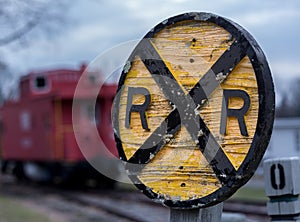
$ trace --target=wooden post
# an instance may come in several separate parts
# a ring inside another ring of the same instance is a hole
[[[170,214],[170,222],[200,222],[200,210],[198,209],[191,209],[187,210],[183,209],[171,209]]]
[[[223,208],[223,203],[218,203],[220,204],[211,207],[196,209],[185,210],[171,209],[170,214],[170,222],[220,222]]]
[[[223,202],[220,203],[211,207],[205,208],[200,209],[200,222],[220,222],[221,220],[222,213],[223,207]]]
[[[271,217],[271,221],[289,221],[291,222],[300,221],[300,201],[298,197],[300,193],[300,162],[298,157],[292,157],[288,158],[279,158],[267,160],[264,163],[265,190],[266,194],[271,200],[267,203],[267,209],[268,213]]]

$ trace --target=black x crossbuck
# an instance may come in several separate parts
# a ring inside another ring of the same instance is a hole
[[[127,161],[129,171],[137,173],[141,171],[146,164],[162,149],[167,142],[166,135],[174,137],[183,124],[212,168],[220,182],[224,184],[228,183],[230,178],[236,174],[236,170],[200,116],[195,110],[203,108],[209,97],[219,85],[222,80],[223,82],[236,66],[247,54],[249,47],[249,43],[242,38],[235,40],[198,82],[186,95],[154,47],[150,39],[143,39],[140,46],[133,51],[133,55],[140,57],[142,61],[170,103],[174,108],[161,124],[157,127],[140,148]]]

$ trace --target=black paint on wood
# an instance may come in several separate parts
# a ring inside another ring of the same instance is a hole
[[[223,92],[223,100],[221,117],[220,132],[222,135],[226,134],[227,122],[227,117],[236,117],[238,121],[241,134],[241,135],[246,136],[248,136],[247,128],[245,123],[245,119],[244,117],[250,107],[250,98],[246,91],[240,90],[228,90],[224,89]],[[234,97],[238,97],[242,99],[244,103],[242,107],[239,109],[233,109],[229,108],[229,99]]]
[[[213,193],[198,199],[184,200],[174,200],[168,199],[145,186],[138,178],[138,173],[143,167],[142,163],[146,164],[151,160],[151,156],[156,155],[166,143],[162,138],[166,133],[174,135],[185,122],[192,123],[195,125],[190,127],[189,133],[194,137],[193,129],[199,129],[199,124],[203,132],[203,136],[197,138],[201,148],[205,147],[208,142],[208,138],[211,134],[201,118],[193,116],[193,121],[187,120],[180,120],[180,116],[181,110],[175,109],[169,115],[144,143],[128,161],[124,152],[121,140],[118,135],[120,135],[119,128],[119,112],[118,108],[120,101],[120,97],[116,97],[114,105],[113,120],[118,151],[121,159],[130,163],[139,163],[130,165],[138,165],[138,167],[127,167],[131,179],[135,184],[145,195],[170,207],[180,209],[187,209],[212,206],[223,201],[229,197],[239,188],[249,180],[258,166],[268,145],[270,139],[274,121],[275,99],[273,82],[270,70],[266,59],[263,52],[255,40],[247,31],[237,24],[225,18],[209,13],[204,13],[192,12],[179,15],[168,19],[154,27],[150,32],[148,32],[136,47],[130,56],[127,62],[131,63],[137,55],[140,57],[148,70],[158,78],[154,77],[157,84],[162,87],[168,85],[168,82],[161,81],[162,77],[172,78],[165,64],[158,62],[153,62],[160,59],[151,48],[147,48],[147,39],[154,38],[156,33],[169,26],[184,21],[212,22],[228,31],[236,41],[224,53],[211,68],[194,87],[190,90],[189,94],[195,104],[200,104],[203,100],[207,99],[207,95],[211,94],[219,84],[216,77],[221,73],[225,78],[239,62],[246,56],[248,56],[254,69],[258,86],[259,105],[257,125],[253,140],[247,156],[237,170],[231,170],[230,164],[226,164],[226,159],[217,142],[213,142],[210,148],[219,150],[214,157],[205,156],[219,179],[223,172],[227,179],[222,181],[222,187]],[[163,91],[171,103],[177,103],[183,105],[190,104],[183,95],[179,99],[175,98],[164,87]],[[129,68],[125,67],[120,78],[117,93],[121,91],[126,79]],[[246,134],[242,126],[240,126],[242,133]],[[181,94],[180,90],[175,87],[177,93]],[[153,145],[151,141],[159,141]],[[155,53],[150,56],[146,53]],[[246,97],[242,100],[247,101]],[[246,110],[247,104],[244,109]]]
[[[127,104],[126,111],[125,127],[128,128],[130,128],[131,115],[132,112],[138,112],[140,115],[140,117],[143,129],[149,130],[146,115],[146,111],[148,108],[150,104],[151,100],[150,92],[145,88],[141,87],[129,87],[128,90]],[[142,95],[146,98],[145,99],[143,104],[133,104],[132,102],[134,94],[135,95]]]

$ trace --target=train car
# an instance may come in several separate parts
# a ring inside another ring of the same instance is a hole
[[[33,72],[21,78],[19,85],[20,95],[17,101],[10,100],[5,102],[0,110],[1,122],[1,146],[2,172],[7,173],[11,172],[19,179],[26,179],[28,178],[39,181],[47,181],[75,183],[92,179],[107,186],[112,186],[114,182],[102,175],[89,165],[87,160],[95,158],[101,158],[104,162],[108,157],[104,156],[103,149],[107,149],[112,155],[116,156],[117,152],[113,136],[113,131],[111,121],[111,109],[116,89],[116,85],[103,85],[101,91],[96,98],[96,105],[91,101],[95,100],[91,92],[99,91],[99,87],[95,82],[96,76],[90,75],[86,79],[84,88],[80,91],[77,99],[82,101],[73,107],[73,99],[76,87],[86,67],[83,65],[79,70],[72,70],[64,69]],[[77,123],[81,127],[80,137],[84,139],[85,143],[92,149],[88,156],[84,156],[80,149],[74,133],[74,127]],[[96,125],[98,133],[88,131],[91,124]],[[79,118],[75,124],[72,120],[72,111],[76,113]],[[113,163],[111,167],[111,172],[117,174],[118,170]],[[103,143],[99,144],[98,139],[99,135],[102,139]]]

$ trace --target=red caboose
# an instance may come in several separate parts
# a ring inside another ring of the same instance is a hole
[[[78,104],[73,106],[73,99],[76,87],[85,69],[83,65],[80,70],[68,70],[64,69],[38,72],[33,72],[21,78],[20,83],[20,98],[16,101],[6,101],[0,110],[2,123],[1,141],[2,169],[3,172],[12,171],[18,178],[30,177],[39,180],[56,180],[65,181],[71,178],[78,180],[84,175],[96,175],[97,179],[105,179],[97,174],[87,163],[86,158],[92,159],[104,155],[102,150],[108,148],[110,153],[117,156],[111,122],[111,108],[116,89],[116,85],[103,85],[101,91],[93,104],[92,92],[99,91],[99,86],[95,85],[96,77],[91,75],[86,79],[84,88],[77,94],[77,100],[82,100]],[[91,149],[89,155],[84,157],[79,147],[74,134],[74,125],[72,119],[72,112],[76,113],[77,119],[76,124],[81,124],[81,132],[80,136]],[[98,131],[96,134],[89,131],[90,124],[96,125]],[[104,139],[102,144],[96,141],[99,136]]]

